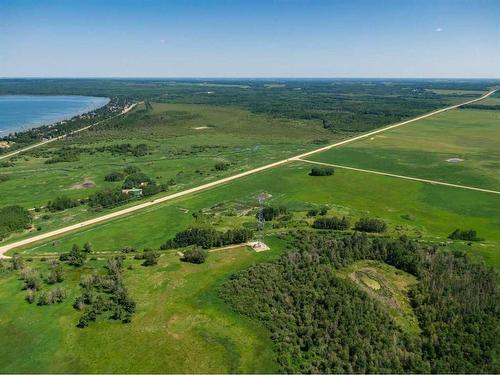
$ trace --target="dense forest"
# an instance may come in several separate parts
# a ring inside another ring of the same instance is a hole
[[[377,372],[496,373],[500,370],[495,362],[498,349],[497,331],[499,324],[498,291],[495,271],[480,264],[473,264],[465,254],[439,251],[435,247],[421,244],[403,237],[397,240],[370,236],[363,233],[344,235],[327,232],[316,233],[303,232],[296,234],[293,247],[274,262],[259,264],[232,276],[221,290],[221,296],[239,312],[261,321],[270,329],[277,359],[282,371],[292,373],[372,373]],[[411,303],[421,329],[421,335],[411,335],[402,331],[378,302],[359,289],[351,282],[336,276],[336,270],[362,259],[378,260],[416,276],[419,281],[410,291]]]

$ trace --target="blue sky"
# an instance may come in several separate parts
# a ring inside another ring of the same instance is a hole
[[[0,77],[296,77],[485,77],[500,78],[500,0],[453,0],[379,0],[311,1],[300,0],[194,1],[186,0],[170,1],[86,0],[50,1],[0,0]]]

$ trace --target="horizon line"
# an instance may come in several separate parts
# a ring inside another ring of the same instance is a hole
[[[279,79],[284,80],[324,80],[347,79],[373,79],[377,80],[388,79],[395,79],[402,80],[406,79],[421,80],[500,80],[500,77],[437,77],[415,76],[316,76],[232,76],[148,76],[5,76],[0,78],[0,80],[17,79],[160,79],[164,80],[168,79],[177,80],[183,79],[198,80],[210,79],[229,80],[275,80]]]

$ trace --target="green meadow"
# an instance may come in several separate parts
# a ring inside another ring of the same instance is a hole
[[[425,119],[337,148],[310,157],[311,160],[421,178],[494,190],[500,190],[500,111],[467,109],[450,111]]]
[[[143,105],[125,117],[97,126],[93,129],[13,158],[13,166],[0,168],[0,174],[9,178],[0,182],[0,206],[18,204],[27,208],[46,205],[48,201],[62,195],[75,198],[85,198],[92,192],[121,185],[121,182],[106,182],[103,177],[113,171],[119,171],[128,165],[135,165],[160,184],[174,178],[178,190],[256,166],[261,165],[318,147],[315,142],[329,142],[340,137],[322,128],[318,120],[293,120],[278,118],[229,107],[174,104],[153,104],[152,109],[146,110]],[[145,156],[119,155],[104,151],[96,151],[96,148],[124,144],[147,144],[148,152]],[[52,152],[59,150],[63,147],[78,147],[86,151],[80,153],[77,161],[60,162],[51,164],[46,163]],[[230,167],[225,171],[213,171],[216,162],[228,162]],[[81,187],[86,180],[92,182],[91,187]]]
[[[63,303],[46,306],[29,305],[24,299],[26,292],[22,290],[22,283],[16,273],[0,273],[0,368],[2,373],[31,373],[35,372],[52,373],[155,373],[159,372],[182,373],[230,373],[239,372],[254,373],[273,372],[277,369],[268,332],[259,324],[235,313],[218,298],[218,288],[233,272],[250,267],[254,263],[274,259],[282,250],[281,241],[270,241],[273,251],[260,253],[244,248],[240,248],[211,253],[206,263],[199,265],[180,262],[179,257],[172,252],[163,254],[158,265],[154,267],[143,267],[140,260],[125,259],[124,282],[137,305],[137,310],[130,324],[105,319],[99,320],[83,330],[75,327],[81,314],[72,307],[73,300],[80,294],[78,285],[82,274],[91,274],[105,265],[102,260],[90,261],[80,269],[65,268],[66,277],[61,285],[68,293],[68,297]],[[29,266],[45,269],[47,263],[36,261]]]
[[[271,195],[267,204],[285,206],[294,213],[294,220],[307,226],[304,217],[308,209],[325,205],[329,207],[328,215],[346,216],[353,222],[362,217],[380,217],[388,222],[390,235],[406,235],[433,241],[446,241],[447,236],[456,228],[475,229],[485,241],[467,247],[467,251],[474,255],[481,255],[488,263],[499,267],[500,223],[500,199],[492,194],[434,185],[359,172],[337,169],[333,176],[317,177],[308,176],[312,165],[304,163],[296,163],[253,175],[213,189],[157,206],[93,227],[69,234],[61,238],[26,247],[21,250],[22,254],[30,255],[67,252],[73,243],[84,244],[87,240],[93,243],[96,251],[116,251],[126,246],[157,248],[177,232],[190,226],[200,224],[212,225],[220,229],[244,225],[255,228],[255,210],[258,206],[257,195],[263,191]],[[206,219],[193,217],[193,212],[206,212]],[[269,234],[275,230],[268,225]]]
[[[342,137],[322,128],[318,121],[276,118],[230,107],[176,104],[154,104],[147,110],[143,105],[123,118],[100,125],[93,129],[11,159],[14,166],[0,168],[0,175],[7,177],[0,180],[0,207],[14,204],[29,208],[45,206],[48,201],[60,196],[83,199],[95,192],[120,187],[123,182],[106,182],[105,176],[114,171],[122,171],[125,166],[135,166],[159,184],[175,181],[166,194],[179,191],[310,150]],[[12,234],[6,241],[12,241],[42,233],[104,214],[89,210],[86,205],[59,212],[33,211],[33,228],[25,232]],[[148,154],[139,157],[95,150],[101,147],[126,144],[147,144]],[[79,153],[78,160],[49,164],[45,163],[52,155],[64,147],[76,147],[87,151]],[[215,163],[227,163],[227,170],[214,170]],[[109,212],[127,207],[123,206],[104,210]],[[127,205],[138,204],[136,199]]]

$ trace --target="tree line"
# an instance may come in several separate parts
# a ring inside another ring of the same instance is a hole
[[[161,245],[161,250],[176,248],[180,248],[193,245],[196,245],[206,249],[234,244],[238,244],[246,242],[252,237],[253,231],[245,228],[231,229],[224,232],[218,231],[212,228],[197,228],[195,227],[176,233],[173,239],[167,241]]]

